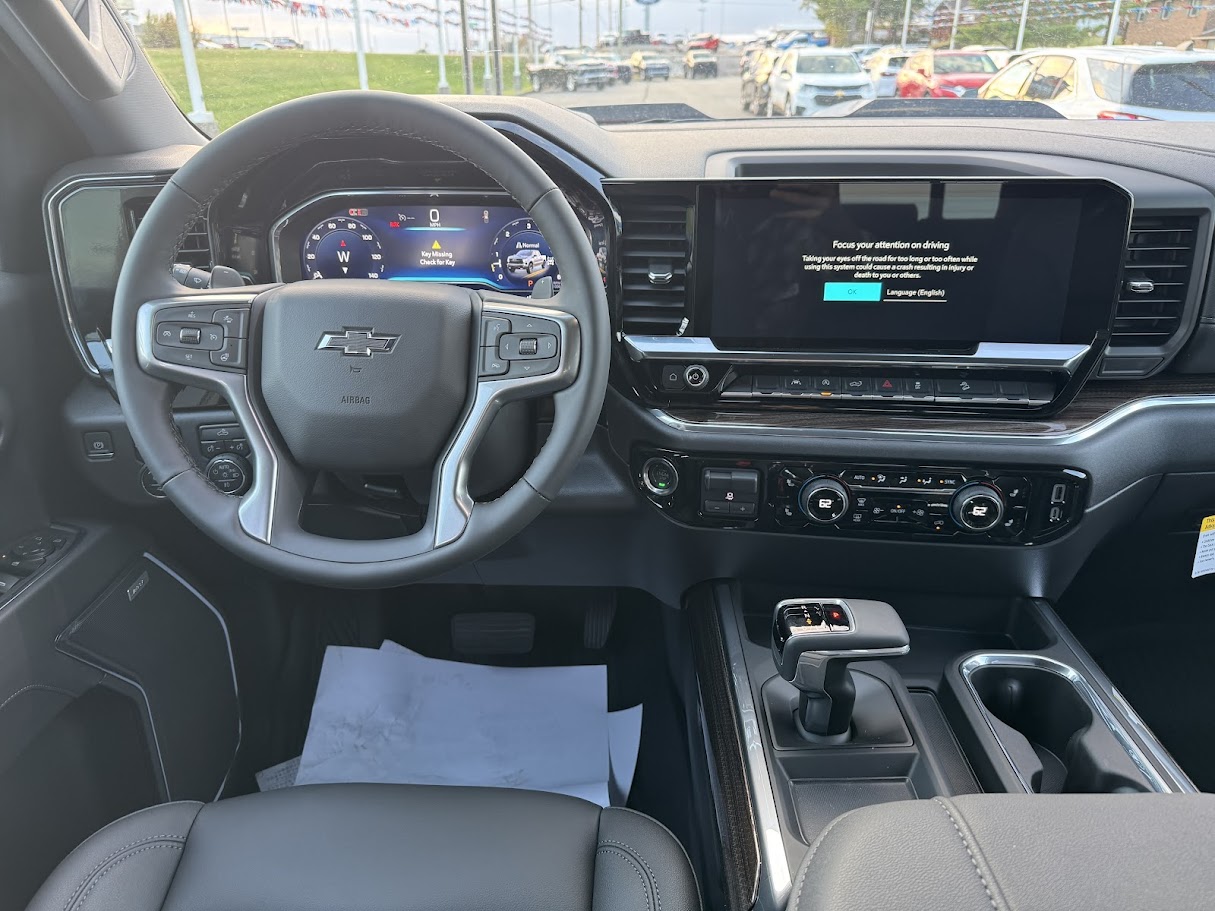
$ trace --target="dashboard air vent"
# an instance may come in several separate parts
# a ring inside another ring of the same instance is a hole
[[[659,197],[642,200],[629,198],[617,200],[622,223],[620,252],[623,332],[632,335],[679,335],[684,328],[687,308],[691,210],[688,199]]]
[[[212,268],[213,260],[206,218],[200,218],[194,223],[184,239],[177,261],[204,269]],[[145,197],[129,201],[128,206],[128,215],[132,235],[139,226],[151,205],[153,197]]]
[[[1122,281],[1110,348],[1159,347],[1167,343],[1179,329],[1192,273],[1198,224],[1197,216],[1166,214],[1138,214],[1132,220]]]

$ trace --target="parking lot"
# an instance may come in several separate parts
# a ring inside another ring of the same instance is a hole
[[[735,118],[752,116],[742,111],[740,103],[739,55],[720,54],[718,59],[719,75],[715,78],[684,79],[682,75],[682,56],[670,56],[672,74],[669,80],[656,80],[648,82],[635,79],[626,85],[618,84],[601,90],[589,89],[572,93],[547,91],[532,96],[565,107],[653,103],[684,103],[713,118]]]

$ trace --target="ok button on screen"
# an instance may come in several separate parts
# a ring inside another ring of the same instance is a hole
[[[824,302],[880,302],[882,298],[882,289],[881,282],[826,282],[824,286],[823,297]]]

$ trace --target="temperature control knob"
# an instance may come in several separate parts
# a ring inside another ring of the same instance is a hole
[[[1001,520],[1005,511],[1004,498],[996,488],[983,483],[971,483],[957,490],[950,504],[951,515],[964,530],[977,533],[992,530]]]
[[[808,519],[816,524],[827,525],[836,523],[848,512],[851,502],[851,496],[848,489],[842,482],[827,476],[817,476],[805,482],[798,495],[799,508]]]

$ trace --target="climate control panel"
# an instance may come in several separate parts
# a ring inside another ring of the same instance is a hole
[[[978,466],[927,466],[705,457],[670,451],[640,451],[633,456],[634,479],[652,503],[675,520],[691,525],[746,528],[791,534],[934,538],[976,543],[1023,545],[1043,542],[1063,534],[1082,515],[1088,491],[1088,476],[1079,470]]]

